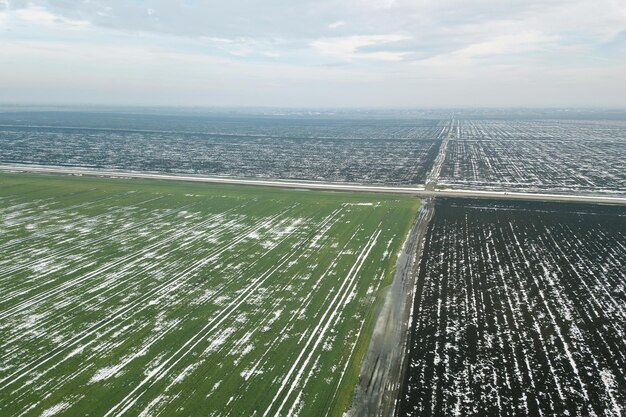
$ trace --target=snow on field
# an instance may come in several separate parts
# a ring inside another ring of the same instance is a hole
[[[320,181],[390,184],[418,184],[423,182],[438,151],[440,142],[437,138],[439,120],[433,119],[411,120],[379,120],[373,121],[327,120],[321,125],[318,120],[256,120],[252,128],[242,120],[228,120],[225,128],[207,131],[205,126],[199,132],[184,126],[190,119],[184,119],[176,132],[168,125],[166,130],[153,131],[153,124],[141,130],[94,128],[82,128],[68,123],[62,127],[46,125],[36,126],[0,125],[0,162],[16,164],[32,164],[140,171],[243,177],[294,179]],[[100,126],[101,120],[90,121]],[[260,130],[255,134],[249,130]],[[197,193],[186,193],[192,197]]]
[[[619,416],[626,412],[626,227],[626,211],[621,207],[445,200],[436,204],[434,217],[427,235],[418,281],[407,376],[400,400],[399,416],[418,415],[572,415]]]
[[[412,201],[388,197],[376,202],[368,198],[346,207],[338,199],[326,201],[312,193],[286,193],[276,201],[259,191],[250,196],[220,189],[207,194],[207,187],[177,192],[105,192],[83,187],[61,199],[59,188],[32,186],[31,192],[11,193],[11,188],[1,189],[0,212],[11,222],[2,222],[0,240],[0,410],[2,416],[94,413],[100,415],[259,415],[316,415],[317,410],[334,407],[325,399],[342,395],[344,375],[360,331],[382,280],[394,247],[398,249],[411,216]]]
[[[455,120],[451,122],[458,127],[458,134],[447,141],[445,160],[441,164],[436,180],[439,185],[476,189],[503,190],[514,190],[532,192],[569,192],[626,194],[626,125],[624,121],[538,120],[521,120]]]
[[[61,402],[47,409],[42,413],[41,412],[41,417],[51,417],[56,415],[62,412],[68,408],[71,404],[70,404],[66,402]]]

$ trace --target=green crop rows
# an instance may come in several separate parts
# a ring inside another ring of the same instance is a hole
[[[382,288],[391,282],[394,263],[419,204],[416,199],[394,196],[317,192],[170,182],[0,174],[0,415],[108,415],[260,416],[296,414],[306,416],[341,415],[350,403]]]

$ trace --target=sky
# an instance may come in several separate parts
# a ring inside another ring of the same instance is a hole
[[[354,107],[626,107],[626,0],[279,0],[230,0],[226,1],[172,0],[52,0],[44,1],[0,0],[0,103],[202,106]]]

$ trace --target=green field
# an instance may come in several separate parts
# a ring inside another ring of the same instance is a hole
[[[382,288],[390,283],[395,260],[420,204],[416,199],[395,196],[320,192],[153,181],[0,174],[0,416],[42,415],[105,416],[123,415],[208,416],[341,415],[349,406]]]

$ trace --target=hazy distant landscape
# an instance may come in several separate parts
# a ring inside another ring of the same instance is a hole
[[[456,132],[448,143],[439,183],[446,185],[472,188],[520,190],[540,192],[544,191],[598,193],[622,192],[626,187],[626,140],[626,120],[591,120],[587,119],[559,120],[525,120],[521,119],[479,120],[460,120],[456,126]]]
[[[59,112],[6,112],[0,114],[0,161],[6,164],[30,164],[218,176],[397,185],[414,185],[432,182],[445,187],[563,193],[578,192],[589,194],[623,194],[626,184],[626,113],[620,119],[612,112],[591,111],[565,118],[559,113],[528,110],[508,113],[495,111],[478,114],[470,109],[429,114],[423,111],[419,120],[406,115],[394,118],[374,113],[374,118],[366,119],[367,113],[354,111],[349,118],[326,114],[315,116],[211,115],[205,116]],[[436,172],[436,178],[427,178],[431,171]]]
[[[103,115],[90,113],[26,114],[3,114],[0,121],[0,152],[0,162],[82,167],[156,172],[243,177],[293,179],[316,181],[391,184],[422,184],[440,148],[440,120],[425,120],[421,121],[395,120],[369,122],[345,120],[264,118],[260,117],[212,117],[204,118],[119,115],[109,128],[100,127]]]

